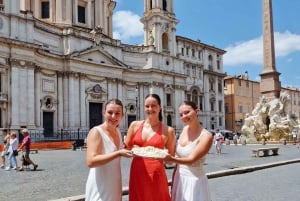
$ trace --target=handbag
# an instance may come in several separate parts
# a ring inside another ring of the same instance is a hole
[[[18,156],[18,151],[17,150],[13,150],[13,154],[14,156]]]

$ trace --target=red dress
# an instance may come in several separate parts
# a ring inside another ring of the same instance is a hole
[[[138,157],[134,157],[132,161],[130,172],[129,187],[129,201],[169,201],[171,200],[167,181],[167,177],[165,171],[163,161],[154,159]],[[142,132],[144,121],[138,129],[136,133],[133,138],[132,144],[142,147],[148,146],[152,146],[163,149],[164,147],[164,142],[162,136],[162,125],[161,123],[156,133],[151,138],[149,141],[142,141]]]

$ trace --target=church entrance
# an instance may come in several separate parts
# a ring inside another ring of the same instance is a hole
[[[103,104],[101,103],[89,103],[89,123],[90,129],[97,125],[101,124],[102,122],[102,112]]]
[[[53,134],[53,126],[54,128],[53,124],[54,120],[53,119],[53,112],[43,112],[43,121],[44,133],[44,137],[51,137],[55,136]]]

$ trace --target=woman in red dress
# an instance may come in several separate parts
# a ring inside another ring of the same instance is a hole
[[[143,147],[150,146],[162,149],[168,149],[169,155],[174,155],[175,149],[175,136],[174,129],[162,123],[161,106],[161,100],[157,94],[151,94],[145,97],[145,111],[147,118],[144,120],[132,122],[128,130],[125,142],[128,149],[130,149],[135,146]],[[131,164],[129,184],[129,201],[171,201],[170,196],[167,178],[164,167],[163,161],[158,159],[138,157],[134,157]]]

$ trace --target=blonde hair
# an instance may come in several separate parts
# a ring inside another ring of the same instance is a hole
[[[10,133],[10,136],[15,136],[16,138],[16,135],[17,137],[16,132],[14,132],[14,131]]]

